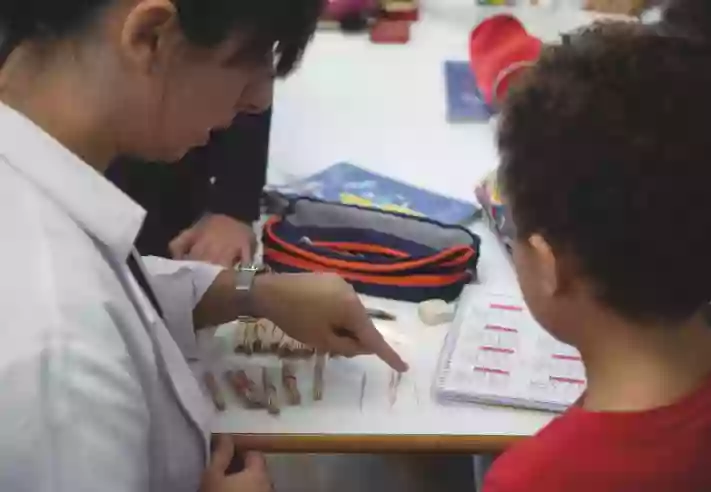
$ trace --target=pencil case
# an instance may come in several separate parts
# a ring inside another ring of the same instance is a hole
[[[275,272],[334,272],[352,284],[357,292],[373,296],[415,302],[436,298],[452,301],[459,296],[463,288],[475,278],[480,248],[480,238],[461,226],[443,224],[429,219],[371,208],[327,202],[311,198],[300,197],[289,201],[283,213],[273,217],[265,223],[263,231],[264,261]]]

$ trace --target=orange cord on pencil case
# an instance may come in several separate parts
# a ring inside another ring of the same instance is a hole
[[[333,250],[337,250],[347,254],[357,255],[359,253],[379,253],[383,255],[402,259],[406,259],[411,257],[409,253],[377,245],[345,242],[312,241],[310,244],[316,247],[325,248]],[[440,264],[443,266],[449,267],[458,265],[463,263],[461,256]],[[466,260],[469,261],[474,253],[471,251],[466,251]]]
[[[332,268],[319,264],[299,259],[276,250],[266,248],[264,251],[265,256],[276,262],[305,271],[338,273],[342,278],[348,281],[355,281],[365,283],[392,286],[401,286],[406,287],[411,286],[434,287],[449,285],[456,282],[469,281],[471,277],[470,273],[465,272],[447,275],[423,275],[393,276],[391,277],[359,274],[349,271]]]
[[[264,234],[272,241],[289,253],[329,268],[348,271],[355,270],[370,272],[392,273],[414,269],[431,264],[435,264],[447,260],[441,265],[449,266],[465,265],[470,262],[476,253],[470,246],[461,245],[448,248],[428,257],[404,261],[394,264],[379,265],[365,262],[347,261],[321,256],[295,244],[284,241],[273,232],[273,226],[283,220],[279,217],[273,217],[264,225]],[[408,253],[374,245],[359,244],[349,243],[351,252],[355,250],[380,252],[400,259],[411,258]],[[323,242],[311,241],[310,246],[317,246]]]

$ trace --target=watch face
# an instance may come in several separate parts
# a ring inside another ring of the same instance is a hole
[[[246,265],[238,264],[236,268],[237,271],[245,271],[257,273],[257,274],[271,271],[267,265],[259,264],[248,264]]]
[[[250,290],[255,276],[258,270],[254,268],[240,268],[236,270],[235,277],[235,289],[242,291],[246,291]]]

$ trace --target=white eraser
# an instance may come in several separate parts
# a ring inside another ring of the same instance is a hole
[[[429,326],[434,326],[446,323],[452,322],[454,318],[454,308],[445,301],[440,299],[432,299],[420,303],[418,307],[418,315],[423,323]]]

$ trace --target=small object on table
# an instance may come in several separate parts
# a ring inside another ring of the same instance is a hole
[[[282,357],[290,357],[307,358],[312,356],[314,352],[313,348],[290,337],[272,322],[266,319],[250,320],[239,321],[235,328],[235,335],[236,345],[234,349],[235,353],[241,353],[249,356],[255,354],[272,354]]]
[[[370,32],[370,38],[371,42],[379,44],[404,44],[410,41],[410,27],[411,23],[407,21],[381,19],[374,24]]]
[[[295,340],[293,342],[292,351],[293,355],[298,358],[307,358],[312,356],[314,352],[314,349],[303,343]]]
[[[280,341],[284,338],[284,333],[272,322],[266,319],[260,319],[258,323],[262,328],[260,333],[261,337],[261,343],[263,351],[275,353],[278,348]]]
[[[293,353],[294,348],[295,340],[290,337],[286,335],[281,339],[277,351],[277,355],[280,357],[291,357]]]
[[[263,408],[263,401],[257,390],[254,382],[248,378],[246,374],[242,369],[238,371],[228,371],[226,374],[226,379],[238,397],[244,401],[248,408]]]
[[[217,410],[222,412],[226,409],[226,405],[224,397],[220,389],[215,377],[213,373],[209,371],[206,371],[203,376],[203,381]]]
[[[515,228],[510,216],[510,211],[508,206],[504,202],[499,184],[497,171],[492,171],[485,176],[475,187],[475,195],[483,209],[485,218],[507,252],[511,254],[516,235]]]
[[[354,15],[346,16],[340,20],[340,28],[343,32],[348,33],[358,33],[366,31],[371,21],[371,18],[360,14],[356,14]]]
[[[319,29],[341,29],[346,32],[357,32],[365,30],[371,17],[375,12],[375,2],[372,0],[325,0],[324,9],[318,23]]]
[[[326,355],[321,353],[317,354],[314,366],[313,393],[313,401],[319,401],[323,399],[324,383],[324,369],[326,361]]]
[[[277,350],[277,356],[285,358],[307,358],[313,355],[314,349],[288,336],[284,336]]]
[[[634,16],[639,15],[645,8],[646,0],[585,0],[583,7],[586,10],[591,10],[604,13]]]
[[[530,34],[520,20],[509,14],[502,13],[486,18],[473,29],[469,38],[469,44],[470,66],[474,74],[480,94],[485,102],[490,108],[497,109],[503,103],[510,91],[509,90],[529,67],[533,66],[540,55],[543,45],[542,40]]]
[[[390,407],[394,406],[397,400],[398,389],[402,378],[402,373],[400,372],[392,371],[391,375],[389,387],[389,395]]]
[[[242,350],[241,351],[250,356],[253,353],[256,334],[256,322],[249,321],[247,322],[243,322],[243,341],[241,346]]]
[[[284,340],[288,338],[286,334],[281,330],[275,326],[275,330],[272,339],[272,351],[274,354],[278,354],[279,348]]]
[[[280,412],[280,407],[277,390],[269,370],[267,367],[262,367],[262,379],[264,391],[264,403],[269,413],[273,415],[278,415]]]
[[[417,21],[419,18],[419,2],[415,0],[381,0],[382,17],[392,20],[398,20]]]
[[[432,299],[420,303],[418,307],[418,315],[423,323],[429,326],[434,326],[446,323],[451,323],[454,319],[454,308],[445,301],[440,299]]]
[[[362,377],[361,384],[360,397],[359,404],[360,410],[362,413],[364,403],[366,386],[367,384],[367,373],[364,372]]]
[[[366,311],[369,317],[373,319],[388,321],[396,321],[397,319],[395,315],[384,310],[371,308],[366,308]]]
[[[245,353],[245,341],[246,331],[244,322],[239,321],[235,324],[234,333],[235,331],[234,338],[235,342],[234,351],[236,353]]]
[[[493,113],[492,109],[486,104],[480,92],[472,70],[468,61],[446,60],[444,64],[444,73],[446,92],[446,117],[448,122],[452,123],[475,122],[482,122],[489,121]]]
[[[252,349],[253,353],[261,353],[269,348],[263,344],[264,331],[264,327],[260,320],[253,324],[253,338]]]
[[[298,383],[295,369],[292,363],[288,361],[282,361],[282,382],[287,394],[287,402],[291,405],[301,405],[301,396],[298,387]]]

